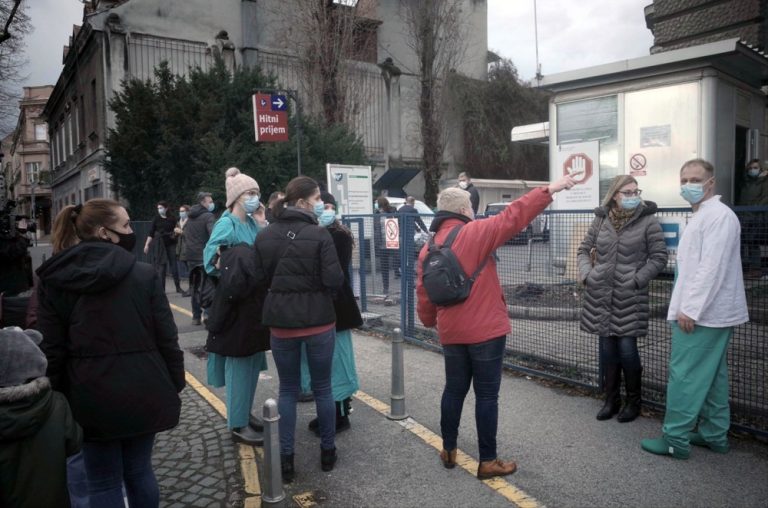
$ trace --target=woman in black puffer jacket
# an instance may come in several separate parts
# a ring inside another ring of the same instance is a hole
[[[53,235],[58,242],[68,245],[79,243],[56,254],[38,269],[39,283],[38,328],[45,338],[41,346],[48,360],[47,374],[54,389],[65,394],[84,433],[83,449],[91,507],[123,507],[122,487],[124,483],[130,506],[152,507],[159,505],[159,489],[152,469],[151,456],[155,433],[175,427],[179,422],[180,402],[178,394],[185,386],[183,354],[178,345],[177,329],[161,282],[152,266],[137,261],[132,251],[136,240],[126,210],[115,201],[96,199],[82,205],[65,207],[56,219]]]
[[[578,261],[580,276],[586,287],[581,319],[581,329],[599,336],[601,361],[604,373],[605,403],[597,416],[598,421],[609,419],[621,410],[618,417],[619,422],[633,421],[640,413],[642,368],[637,347],[637,338],[647,335],[649,315],[648,284],[666,265],[668,256],[663,233],[655,214],[657,207],[655,203],[641,200],[637,182],[631,175],[621,175],[614,179],[601,206],[595,210],[596,216],[578,250]],[[626,403],[622,409],[620,391],[622,370],[624,374],[627,397]]]
[[[336,317],[334,306],[334,295],[345,281],[332,238],[328,231],[318,225],[317,219],[325,209],[317,183],[309,177],[296,177],[286,186],[286,196],[273,204],[274,222],[259,234],[255,243],[256,259],[256,279],[269,287],[264,304],[262,324],[270,327],[272,352],[280,380],[278,407],[281,417],[279,427],[283,479],[290,482],[293,478],[294,437],[296,422],[296,406],[300,385],[301,344],[306,344],[312,387],[315,399],[321,437],[321,466],[324,472],[332,470],[336,459],[335,436],[335,411],[331,388],[331,368],[334,349]]]

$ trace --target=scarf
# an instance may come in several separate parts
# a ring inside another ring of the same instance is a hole
[[[617,232],[620,231],[633,216],[638,209],[611,208],[609,214],[609,218],[614,228]]]

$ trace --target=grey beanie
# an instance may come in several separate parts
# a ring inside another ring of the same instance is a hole
[[[31,380],[45,376],[47,365],[47,359],[38,346],[44,338],[37,330],[30,329],[26,330],[16,327],[7,327],[0,330],[0,388],[25,384]]]

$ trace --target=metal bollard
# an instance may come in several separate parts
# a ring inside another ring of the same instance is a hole
[[[391,392],[391,400],[390,411],[386,417],[392,420],[400,420],[408,418],[405,408],[404,366],[404,357],[403,353],[404,345],[404,339],[400,328],[394,328],[395,336],[392,341],[392,369]]]
[[[286,497],[283,488],[281,466],[278,424],[280,417],[278,410],[277,403],[274,399],[270,398],[265,401],[263,406],[264,436],[264,449],[265,483],[262,498],[263,503],[277,503],[281,501]]]

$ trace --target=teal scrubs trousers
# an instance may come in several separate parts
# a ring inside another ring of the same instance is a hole
[[[676,322],[672,322],[672,343],[663,434],[668,443],[678,448],[689,449],[688,432],[693,431],[698,423],[698,431],[704,440],[713,445],[727,445],[727,433],[730,426],[729,389],[727,358],[727,348],[733,333],[733,327],[721,328],[713,328],[696,325],[694,331],[689,334],[682,331]]]

